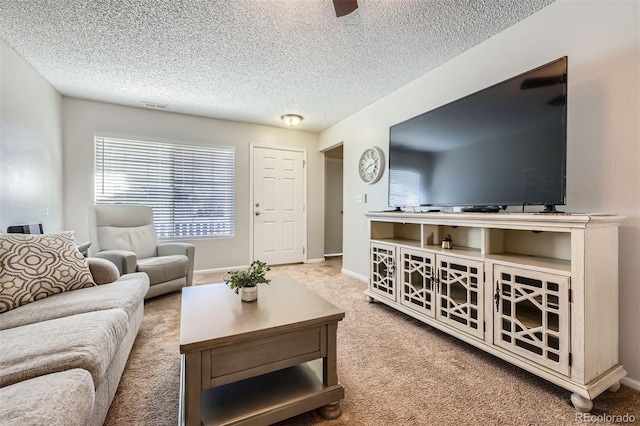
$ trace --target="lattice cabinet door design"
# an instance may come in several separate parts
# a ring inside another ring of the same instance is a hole
[[[435,317],[435,255],[421,251],[404,248],[400,250],[400,272],[399,276],[400,302],[403,305],[411,308],[432,317]]]
[[[569,375],[569,288],[570,282],[569,277],[560,276],[522,269],[495,265],[494,270],[495,277],[494,344],[534,361],[564,375]]]
[[[396,247],[389,245],[375,243],[371,243],[371,259],[370,290],[375,293],[395,301],[396,299],[396,287],[395,283],[396,279],[395,275],[396,269],[395,261],[396,255]]]
[[[480,338],[484,337],[483,291],[484,279],[484,266],[482,262],[474,261],[447,256],[437,256],[438,274],[436,281],[436,288],[438,295],[437,318],[442,321],[460,330]]]

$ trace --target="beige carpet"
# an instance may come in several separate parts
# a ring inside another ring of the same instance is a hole
[[[576,414],[569,400],[571,393],[379,303],[368,304],[363,294],[366,284],[340,273],[341,264],[339,258],[321,264],[274,266],[269,276],[290,275],[344,310],[347,316],[338,326],[338,374],[346,392],[342,417],[328,422],[312,411],[285,421],[279,425],[541,425],[575,425]],[[180,359],[179,348],[179,330],[180,292],[154,298],[146,303],[144,320],[105,424],[110,425],[173,425],[177,424]],[[593,415],[633,415],[640,424],[640,393],[623,385],[617,393],[606,392],[594,400]],[[226,274],[195,274],[195,284],[222,282]]]

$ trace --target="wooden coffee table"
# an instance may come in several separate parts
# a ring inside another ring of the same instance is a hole
[[[330,420],[341,415],[340,400],[344,398],[344,387],[338,382],[336,360],[336,335],[338,322],[346,315],[342,310],[289,277],[275,277],[269,285],[260,285],[258,301],[246,303],[224,284],[217,284],[187,287],[182,290],[180,349],[182,356],[180,406],[180,423],[188,425],[270,424],[317,408],[320,415]]]

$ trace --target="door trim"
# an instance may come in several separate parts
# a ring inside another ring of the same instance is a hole
[[[250,262],[254,261],[254,203],[254,149],[257,148],[274,150],[299,152],[303,154],[303,202],[304,202],[302,231],[303,235],[303,263],[307,263],[308,258],[307,225],[308,206],[307,191],[308,187],[307,182],[308,176],[308,170],[307,149],[303,148],[290,147],[286,146],[278,146],[250,143],[249,185],[250,183],[249,194],[250,201],[249,206],[249,217],[250,221],[249,226],[249,247],[250,251],[249,256]]]

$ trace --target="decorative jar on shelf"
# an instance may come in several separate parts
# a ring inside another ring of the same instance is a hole
[[[448,234],[442,241],[442,248],[445,249],[452,249],[453,247],[452,243],[452,239],[450,235]]]

